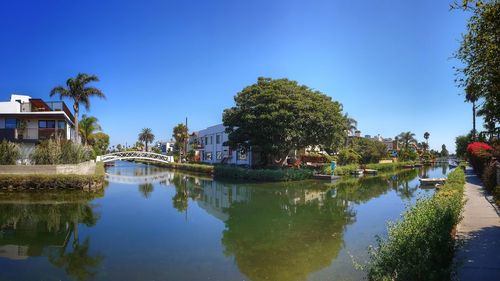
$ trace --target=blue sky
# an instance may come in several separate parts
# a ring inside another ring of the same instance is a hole
[[[186,0],[170,1],[31,1],[3,1],[0,10],[0,100],[6,100],[12,92],[46,99],[51,88],[80,72],[97,74],[102,81],[97,84],[108,97],[106,101],[94,100],[90,114],[98,117],[104,131],[110,135],[112,144],[134,143],[141,128],[150,126],[158,139],[170,139],[173,126],[188,117],[190,130],[198,130],[221,122],[222,110],[233,105],[233,96],[245,86],[255,82],[258,76],[293,79],[325,93],[342,103],[346,112],[358,120],[361,133],[393,137],[403,131],[414,131],[420,140],[425,131],[429,131],[431,148],[440,148],[443,143],[453,150],[455,136],[469,132],[471,125],[471,106],[463,102],[463,95],[453,82],[454,74],[452,67],[459,63],[450,57],[458,46],[461,33],[465,31],[466,13],[449,10],[450,1],[438,0],[400,1],[396,0],[338,1],[193,1]]]

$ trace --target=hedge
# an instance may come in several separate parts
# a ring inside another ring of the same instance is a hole
[[[387,239],[378,239],[378,247],[371,250],[371,261],[368,274],[369,280],[403,280],[407,281],[434,280],[449,280],[455,244],[452,232],[455,226],[459,223],[464,203],[463,196],[463,190],[465,182],[465,177],[463,169],[456,169],[449,174],[446,184],[431,198],[418,200],[416,204],[405,212],[401,221],[389,225]]]
[[[258,181],[291,181],[308,179],[312,178],[313,170],[309,169],[296,169],[292,168],[274,169],[252,169],[229,165],[214,165],[214,176],[217,178],[221,178],[241,180]]]
[[[352,164],[341,166],[337,166],[335,169],[335,175],[348,175],[353,171],[358,169],[361,167],[368,169],[373,169],[379,172],[394,171],[401,168],[406,165],[413,165],[415,162],[407,161],[408,162],[385,163],[374,163],[363,165],[356,164]],[[331,165],[325,165],[323,169],[323,174],[331,174]]]
[[[165,167],[170,169],[188,171],[200,173],[213,174],[214,172],[214,166],[212,165],[206,164],[184,163],[174,163],[176,162],[168,163],[163,163],[148,161],[135,161],[138,162],[151,164],[156,166]]]

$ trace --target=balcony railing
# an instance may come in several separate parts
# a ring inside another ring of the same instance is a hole
[[[36,102],[31,101],[33,102],[23,103],[21,105],[21,112],[36,112],[59,111],[63,111],[74,123],[74,116],[64,102],[60,101],[51,102],[47,102],[37,99],[36,98]]]
[[[59,129],[49,128],[51,129],[27,128],[23,129],[19,128],[13,129],[0,129],[0,140],[5,139],[11,141],[33,140],[34,141],[39,140],[54,139],[58,138],[59,139],[66,139],[66,129]]]

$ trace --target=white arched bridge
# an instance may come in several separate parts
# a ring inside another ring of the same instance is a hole
[[[165,163],[169,163],[174,162],[173,156],[164,155],[152,152],[136,151],[124,151],[122,152],[118,152],[106,154],[107,155],[97,156],[96,160],[104,162],[104,163],[117,161],[122,160],[146,160],[156,162]]]

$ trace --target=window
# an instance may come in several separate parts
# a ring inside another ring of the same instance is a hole
[[[205,145],[209,144],[208,143],[208,137],[205,137]]]
[[[217,161],[218,160],[222,160],[222,152],[221,151],[217,151],[216,154]]]
[[[221,138],[220,134],[217,134],[216,137],[216,144],[220,144],[220,136]]]
[[[237,155],[237,159],[240,160],[246,160],[247,158],[247,156],[246,149],[242,148],[238,150]]]
[[[64,121],[58,121],[58,129],[65,129],[66,127],[66,122]]]
[[[212,152],[205,152],[205,160],[212,160]]]
[[[210,144],[213,144],[213,136],[210,136]]]
[[[55,121],[53,120],[39,120],[39,128],[55,128]]]
[[[13,118],[6,118],[5,121],[5,128],[10,129],[18,128],[17,127],[17,119]]]

